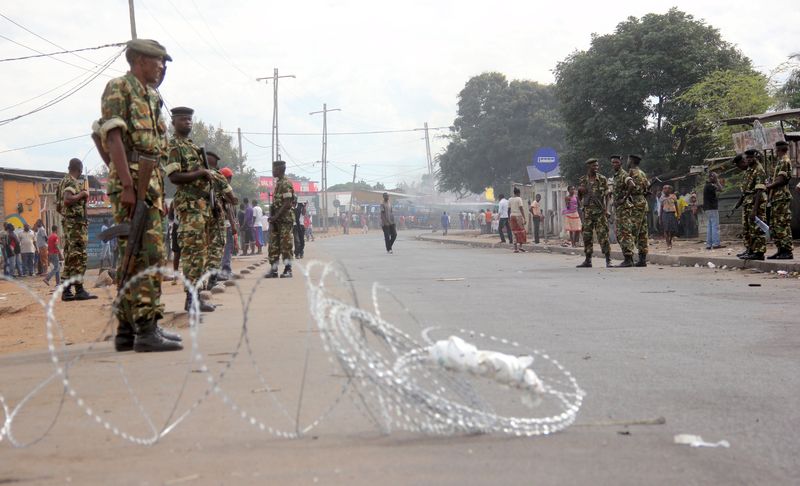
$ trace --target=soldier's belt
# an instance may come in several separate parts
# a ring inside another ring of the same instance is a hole
[[[127,153],[127,158],[130,163],[135,163],[144,160],[154,162],[158,161],[158,154],[151,154],[140,152],[135,150]]]

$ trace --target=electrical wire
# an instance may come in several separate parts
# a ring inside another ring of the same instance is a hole
[[[73,140],[80,138],[87,137],[91,135],[91,133],[87,133],[79,135],[60,139],[46,142],[39,143],[27,146],[8,149],[0,151],[0,154],[29,149],[63,142]]]
[[[11,58],[0,59],[0,62],[6,62],[24,60],[37,58],[44,57],[49,57],[57,55],[68,54],[78,52],[93,50],[97,50],[110,47],[116,47],[126,45],[126,43],[113,43],[99,46],[83,48],[79,49],[71,50],[67,50],[56,52],[39,54],[35,55]]]
[[[28,50],[35,52],[39,54],[46,54],[36,49],[20,43],[12,39],[0,34],[0,38],[4,39]],[[81,66],[56,57],[52,57],[52,59],[59,62],[82,70],[90,73],[93,69]]]
[[[424,128],[415,128],[411,129],[393,129],[387,130],[365,131],[343,132],[328,132],[327,136],[348,135],[367,135],[380,134],[405,133],[419,131],[424,131]],[[321,132],[317,133],[313,132],[286,132],[284,133],[279,133],[280,136],[323,136]],[[271,135],[271,132],[262,132],[242,131],[241,134],[256,135]],[[443,126],[439,127],[429,127],[428,130],[437,130],[450,129],[450,126]],[[238,133],[233,131],[226,131],[226,133]]]

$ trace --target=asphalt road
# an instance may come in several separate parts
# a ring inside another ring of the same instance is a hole
[[[692,268],[576,269],[580,256],[516,254],[500,249],[480,249],[415,241],[411,232],[401,232],[393,256],[385,253],[380,233],[323,239],[307,245],[306,258],[337,259],[346,266],[363,306],[369,306],[372,282],[384,283],[412,311],[419,324],[388,299],[382,302],[386,317],[415,337],[424,326],[466,327],[546,350],[572,372],[587,395],[575,426],[549,437],[519,438],[496,436],[428,437],[405,433],[381,434],[363,414],[357,400],[349,392],[313,435],[290,441],[261,432],[238,416],[243,408],[263,423],[286,429],[294,417],[306,350],[311,350],[300,422],[310,421],[338,397],[343,381],[310,329],[302,279],[261,281],[249,313],[248,336],[253,356],[242,351],[222,383],[236,410],[213,393],[156,446],[132,445],[91,422],[72,400],[66,402],[54,428],[42,442],[21,451],[0,442],[0,482],[40,483],[211,484],[793,484],[800,475],[800,431],[798,281],[742,272]],[[156,355],[114,354],[107,343],[97,345],[70,372],[76,386],[98,414],[136,434],[147,435],[147,424],[120,378],[121,364],[142,406],[158,425],[167,419],[183,379],[187,384],[177,409],[188,409],[207,389],[206,374],[189,360],[188,352]],[[218,299],[224,305],[201,324],[200,347],[213,374],[226,368],[240,337],[242,314],[237,295],[230,291]],[[30,353],[0,359],[0,390],[12,403],[50,372],[45,353]],[[33,438],[53,417],[61,389],[50,385],[18,418],[18,435]],[[676,433],[698,434],[708,441],[728,440],[731,448],[697,449],[672,443]],[[665,425],[617,427],[599,423],[666,417]],[[241,281],[245,293],[256,283],[255,277]],[[283,412],[271,398],[282,400]]]

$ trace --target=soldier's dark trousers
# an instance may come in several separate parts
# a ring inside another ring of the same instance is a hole
[[[301,225],[294,225],[294,251],[296,257],[302,256],[304,252],[305,242],[305,228]]]
[[[392,251],[392,248],[397,236],[396,228],[394,224],[383,226],[382,229],[384,234],[385,244],[387,252]]]
[[[596,214],[586,211],[582,230],[584,243],[584,252],[587,257],[591,257],[593,253],[593,233],[596,233],[604,255],[610,254],[610,245],[608,237],[608,224],[605,214]]]
[[[788,199],[780,201],[773,201],[771,204],[771,219],[770,223],[772,238],[775,243],[776,247],[780,250],[792,252],[791,211],[790,206],[792,201]]]
[[[286,262],[291,262],[293,255],[293,248],[294,238],[293,225],[290,223],[276,223],[270,228],[269,239],[268,257],[270,264],[277,265],[281,257]]]

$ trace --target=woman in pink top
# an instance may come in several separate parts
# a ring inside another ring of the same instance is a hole
[[[575,186],[568,186],[568,194],[565,199],[565,207],[562,211],[564,222],[564,229],[569,232],[571,247],[577,247],[580,238],[582,227],[580,216],[578,210],[578,200]]]

